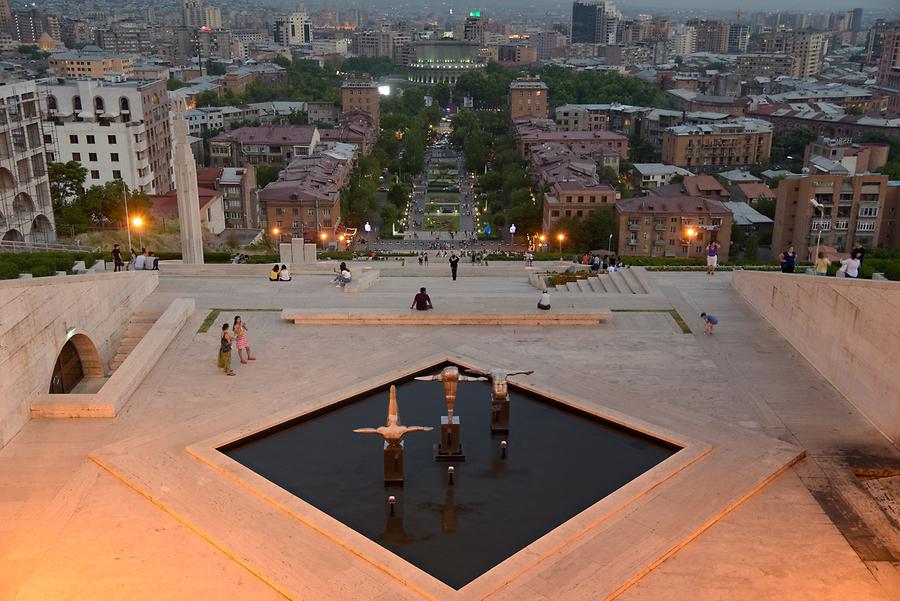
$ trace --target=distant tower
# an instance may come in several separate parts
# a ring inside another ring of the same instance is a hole
[[[199,198],[195,160],[188,139],[188,125],[185,116],[185,102],[183,97],[178,97],[173,101],[174,119],[174,155],[177,205],[180,224],[180,230],[183,264],[204,264]]]
[[[343,112],[357,110],[368,113],[372,117],[376,130],[379,126],[379,92],[377,84],[369,78],[345,80],[341,87],[341,104]]]
[[[12,25],[12,18],[8,0],[0,0],[0,32],[11,33]]]

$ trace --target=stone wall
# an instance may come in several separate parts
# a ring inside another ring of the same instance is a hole
[[[105,374],[114,347],[130,316],[158,285],[158,272],[146,271],[0,281],[0,449],[8,442],[30,418],[30,400],[34,395],[48,393],[54,365],[61,349],[71,334],[84,336],[96,347],[100,360],[100,367]],[[84,357],[84,369],[96,370],[96,357]],[[78,336],[76,347],[89,345],[82,336]]]
[[[900,333],[900,283],[743,271],[733,273],[732,284],[736,291],[765,317],[771,325],[883,433],[896,444],[900,442]]]

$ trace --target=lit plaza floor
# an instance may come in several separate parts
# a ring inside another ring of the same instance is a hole
[[[574,374],[599,391],[615,410],[627,412],[631,398],[655,399],[805,448],[808,455],[624,590],[619,600],[900,599],[900,577],[889,553],[900,549],[900,534],[869,513],[865,530],[839,529],[816,496],[852,487],[842,457],[851,454],[897,459],[896,450],[731,289],[728,274],[647,274],[655,288],[649,295],[554,294],[554,310],[609,308],[677,309],[695,332],[686,336],[668,313],[616,312],[611,323],[588,327],[304,327],[281,321],[281,308],[407,308],[419,286],[426,286],[438,309],[476,312],[486,307],[533,308],[538,292],[507,265],[493,277],[486,273],[452,282],[440,267],[429,274],[415,270],[384,277],[373,287],[358,294],[345,294],[329,285],[329,276],[299,276],[289,283],[272,284],[254,277],[161,277],[159,288],[145,303],[144,310],[162,310],[175,297],[195,297],[198,310],[123,411],[113,420],[32,420],[0,454],[0,599],[277,599],[286,592],[263,573],[255,573],[242,554],[210,543],[199,523],[172,515],[178,488],[195,490],[198,498],[217,485],[215,473],[197,469],[156,483],[159,493],[153,502],[87,457],[99,449],[117,447],[120,458],[142,450],[170,432],[172,453],[216,428],[240,428],[249,415],[278,414],[316,396],[353,384],[362,374],[442,353],[450,355],[485,347],[509,368],[528,361],[568,378]],[[283,569],[315,574],[302,598],[416,599],[420,595],[314,532],[292,556],[303,556],[308,563]],[[500,590],[493,598],[544,599],[594,599],[590,591],[571,584],[588,573],[602,579],[603,569],[587,545],[541,563],[540,577]],[[224,312],[207,334],[196,331],[211,308],[239,309],[250,328],[250,339],[258,362],[236,366],[237,378],[227,378],[216,369],[217,325],[234,317]],[[714,312],[722,322],[714,337],[701,336],[700,310]],[[228,511],[230,499],[222,499],[218,511]],[[157,467],[168,461],[166,453],[160,453]],[[628,555],[628,541],[621,541],[622,555]]]

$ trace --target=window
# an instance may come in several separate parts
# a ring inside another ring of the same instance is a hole
[[[81,157],[80,153],[74,152],[76,153],[72,153],[72,160],[80,162],[81,161]]]
[[[859,231],[875,231],[876,227],[876,222],[872,221],[868,221],[864,222],[858,222],[856,230]]]
[[[670,220],[671,223],[676,223],[678,222],[678,218],[676,217],[672,217]]]
[[[49,134],[45,134],[44,133],[43,138],[45,144],[49,144],[52,143],[52,136]]]
[[[92,135],[88,135],[87,134],[86,139],[87,144],[95,144],[95,136]]]
[[[100,174],[98,170],[91,170],[90,175],[91,173],[91,179],[98,180],[100,179]]]
[[[861,207],[859,211],[859,217],[876,217],[878,213],[878,207]]]
[[[298,216],[299,214],[299,209],[297,208],[292,208],[291,210],[291,214],[294,216]]]
[[[278,220],[277,222],[276,220],[276,227],[282,227],[282,221]]]
[[[307,216],[314,216],[315,214],[315,209],[313,208],[308,208],[307,211]]]
[[[95,153],[91,152],[90,154],[89,152],[89,161],[96,162],[97,160],[97,153]]]
[[[668,241],[668,245],[670,246],[674,246],[675,244],[675,239],[669,239]]]
[[[554,217],[559,217],[559,210],[552,210],[551,212],[551,216]]]
[[[114,135],[109,135],[107,136],[108,140],[108,143],[111,144],[116,144],[117,142],[116,136]]]
[[[119,154],[117,153],[112,153],[111,152],[110,157],[111,162],[119,162]]]
[[[114,170],[112,171],[113,179],[117,180],[121,180],[122,178],[121,171],[119,170]]]
[[[292,228],[296,229],[300,227],[298,221],[292,221]]]
[[[79,143],[78,136],[76,135],[69,135],[69,142],[72,144],[77,144]]]
[[[647,225],[651,225],[652,221],[652,217],[645,217],[644,220],[644,224]]]
[[[323,216],[328,217],[331,215],[331,209],[329,208],[323,208],[322,211]]]

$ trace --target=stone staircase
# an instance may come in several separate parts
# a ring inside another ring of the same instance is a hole
[[[138,311],[134,313],[129,320],[125,331],[121,339],[117,349],[109,364],[110,376],[117,370],[145,335],[161,316],[161,313],[157,312]]]
[[[585,293],[643,295],[651,293],[644,281],[633,269],[626,269],[621,271],[594,275],[555,287],[555,293],[572,293],[576,294]]]

